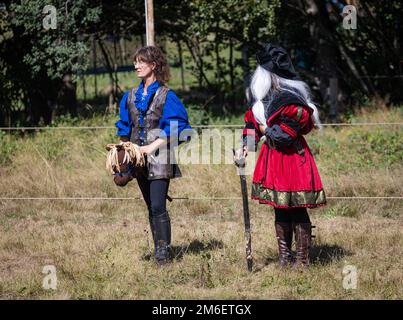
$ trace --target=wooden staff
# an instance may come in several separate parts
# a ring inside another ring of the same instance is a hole
[[[153,0],[145,0],[145,8],[146,28],[146,44],[149,46],[154,46],[155,43],[154,38],[154,24],[153,5]]]
[[[238,172],[240,177],[241,188],[243,204],[243,209],[244,221],[245,231],[246,249],[246,253],[247,267],[249,272],[252,272],[253,262],[251,243],[251,233],[250,218],[248,200],[247,186],[245,172],[246,161],[245,156],[241,158],[236,160],[235,163],[238,168]],[[235,154],[235,150],[233,150],[234,156]]]

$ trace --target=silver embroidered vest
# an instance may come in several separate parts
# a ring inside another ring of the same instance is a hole
[[[144,116],[142,127],[140,123],[140,113],[134,103],[137,87],[131,90],[127,101],[132,123],[130,141],[141,146],[150,144],[158,138],[160,134],[159,122],[162,116],[164,106],[169,88],[165,86],[160,86],[152,98],[152,100]],[[176,163],[173,151],[168,144],[157,150],[152,156],[148,156],[146,175],[149,180],[179,178],[181,174],[179,167]],[[142,139],[141,135],[141,129],[145,130]]]

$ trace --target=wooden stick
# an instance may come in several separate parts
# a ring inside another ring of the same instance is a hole
[[[146,26],[146,44],[149,46],[153,46],[155,45],[154,36],[154,24],[153,5],[153,0],[145,0],[145,6]]]

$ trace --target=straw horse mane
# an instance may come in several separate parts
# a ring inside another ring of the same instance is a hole
[[[112,174],[120,173],[122,169],[126,169],[127,165],[131,164],[136,167],[145,165],[145,158],[141,151],[138,145],[129,141],[127,142],[122,142],[119,144],[109,144],[106,146],[106,150],[109,151],[107,156],[106,163],[106,169]]]

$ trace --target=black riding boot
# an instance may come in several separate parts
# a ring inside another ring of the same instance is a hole
[[[170,258],[171,231],[170,219],[167,211],[162,214],[157,216],[153,216],[152,221],[153,219],[153,223],[155,230],[155,239],[154,237],[155,245],[155,257],[158,265],[162,265],[168,262]]]
[[[157,245],[155,231],[154,220],[152,215],[150,211],[149,214],[149,218],[150,228],[153,240],[154,246],[154,255],[155,253],[155,252]]]

